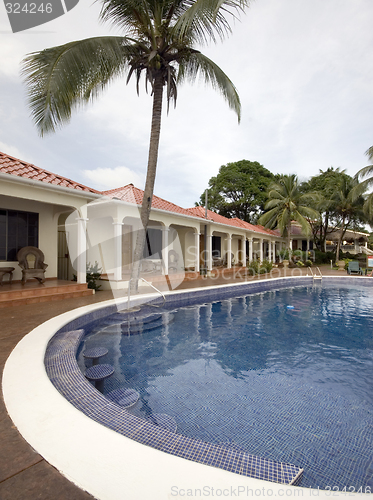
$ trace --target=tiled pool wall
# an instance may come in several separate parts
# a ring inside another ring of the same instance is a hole
[[[84,327],[91,323],[120,310],[125,314],[127,305],[123,304],[103,307],[78,318],[67,324],[54,335],[48,344],[45,356],[45,365],[48,376],[55,387],[72,405],[97,422],[140,443],[179,457],[246,476],[286,484],[300,484],[303,471],[301,467],[257,457],[253,455],[226,447],[189,438],[169,431],[133,415],[123,408],[110,401],[90,384],[81,372],[76,359],[78,348],[85,334]],[[275,289],[311,285],[313,281],[312,277],[293,277],[247,283],[236,285],[214,287],[167,294],[167,307],[174,307],[192,305],[208,301],[221,300],[240,295],[259,293]],[[348,284],[355,285],[372,286],[371,279],[348,277]],[[342,277],[322,278],[327,282],[346,285],[346,278]],[[134,298],[131,302],[131,306],[138,304],[142,299]],[[153,304],[162,303],[162,299],[154,299]],[[315,287],[319,284],[320,280],[316,280]]]

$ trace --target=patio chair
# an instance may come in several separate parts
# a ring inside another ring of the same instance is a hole
[[[356,261],[352,261],[348,263],[348,267],[347,272],[349,275],[355,274],[362,275],[363,273],[363,271],[361,267],[360,269],[359,262]]]
[[[17,257],[18,263],[21,268],[22,272],[22,284],[24,285],[28,279],[34,278],[38,280],[40,284],[45,283],[45,272],[48,265],[44,263],[44,256],[43,252],[39,249],[30,245],[19,250]]]
[[[228,252],[226,252],[224,257],[223,264],[225,266],[229,265],[228,264]],[[231,253],[231,265],[235,264],[234,263],[234,255],[235,254]]]
[[[174,250],[170,250],[168,253],[168,268],[169,272],[171,270],[177,271],[178,269],[178,263],[179,257],[178,253]]]

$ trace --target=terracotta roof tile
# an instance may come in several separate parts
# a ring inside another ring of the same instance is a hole
[[[66,178],[47,171],[36,166],[0,152],[0,172],[25,178],[82,191],[98,194],[138,205],[142,205],[143,195],[143,191],[131,184],[118,188],[101,192]],[[227,218],[208,209],[207,219],[211,221],[256,232],[279,236],[279,232],[270,230],[260,226],[250,224],[237,218]],[[178,214],[197,217],[205,219],[205,208],[201,206],[185,209],[173,203],[153,195],[152,204],[152,208],[159,209]]]
[[[143,191],[137,188],[132,184],[119,188],[107,191],[103,191],[102,194],[109,197],[113,199],[117,199],[131,203],[134,203],[138,205],[142,205],[143,195]],[[161,198],[153,194],[152,203],[152,208],[154,208],[185,215],[190,215],[188,210],[184,209],[179,206]]]
[[[4,153],[0,152],[0,172],[28,179],[36,180],[50,184],[62,186],[81,191],[99,194],[101,193],[94,189],[61,176],[54,174],[29,163],[23,161],[8,155]]]

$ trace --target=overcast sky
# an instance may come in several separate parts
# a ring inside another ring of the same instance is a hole
[[[179,89],[177,106],[163,116],[160,151],[155,194],[184,207],[193,206],[221,165],[243,159],[260,162],[273,173],[295,173],[303,180],[331,166],[345,169],[351,176],[367,164],[366,150],[373,145],[373,29],[373,0],[256,0],[233,28],[233,33],[225,42],[202,48],[203,52],[221,67],[237,87],[242,102],[242,120],[238,126],[236,116],[217,92],[203,84],[185,85]],[[124,80],[118,80],[94,103],[74,113],[71,122],[55,133],[40,139],[27,109],[25,93],[19,74],[21,60],[27,53],[87,37],[121,33],[98,21],[100,5],[89,0],[80,0],[79,4],[67,14],[42,26],[15,34],[11,32],[4,5],[0,1],[0,150],[11,155],[100,190],[111,189],[131,182],[140,188],[144,187],[150,127],[151,98],[142,88],[139,98],[132,82],[127,87]]]

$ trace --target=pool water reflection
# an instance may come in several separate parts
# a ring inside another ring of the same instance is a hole
[[[134,335],[128,335],[128,327],[122,324],[115,315],[92,325],[85,341],[86,348],[102,346],[110,350],[104,361],[115,366],[115,375],[104,384],[107,392],[118,387],[134,388],[140,395],[139,402],[129,411],[145,418],[155,413],[165,413],[175,418],[180,434],[225,445],[267,458],[299,465],[304,468],[302,486],[350,488],[373,487],[373,468],[371,454],[373,447],[373,395],[372,386],[373,360],[372,319],[373,290],[366,288],[347,288],[324,285],[279,290],[166,311],[162,315],[159,327]],[[84,359],[80,353],[79,364],[84,370]]]

